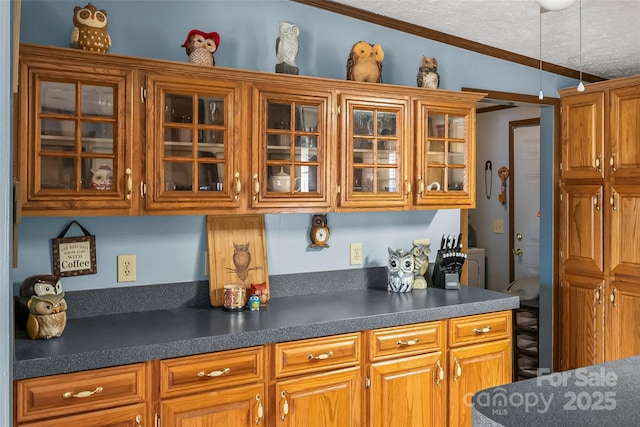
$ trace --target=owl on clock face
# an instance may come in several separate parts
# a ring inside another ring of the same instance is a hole
[[[220,35],[216,32],[204,32],[197,29],[193,29],[188,34],[185,41],[181,46],[184,47],[190,63],[199,65],[214,66],[215,64],[214,53],[218,50],[220,43]]]
[[[388,247],[388,267],[387,265],[388,283],[387,290],[393,292],[409,292],[412,290],[414,278],[414,256],[412,252],[408,252],[402,249],[394,250]]]

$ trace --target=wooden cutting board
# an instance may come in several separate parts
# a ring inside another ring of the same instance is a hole
[[[212,306],[223,306],[223,289],[226,284],[240,284],[247,288],[247,298],[251,293],[251,284],[266,283],[267,289],[269,285],[264,216],[259,215],[207,216],[207,229],[209,264],[210,302]]]

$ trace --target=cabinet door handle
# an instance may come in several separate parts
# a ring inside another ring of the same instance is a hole
[[[239,172],[236,172],[234,176],[236,184],[236,191],[235,200],[237,200],[239,199],[242,187],[241,181],[240,180],[240,176]]]
[[[598,154],[595,161],[595,165],[597,172],[601,172],[601,158],[600,154]]]
[[[135,421],[137,425],[137,427],[141,427],[142,425],[142,416],[138,414],[135,418]]]
[[[93,390],[89,391],[89,390],[82,391],[75,394],[74,393],[70,391],[66,392],[61,396],[66,399],[72,397],[75,398],[86,398],[98,393],[102,392],[104,390],[103,387],[99,386]]]
[[[439,385],[444,379],[444,370],[441,364],[440,359],[438,359],[436,363],[436,365],[438,369],[438,375],[436,381],[436,385]]]
[[[601,298],[601,286],[598,286],[595,293],[595,297],[598,304],[600,304],[602,303]]]
[[[609,201],[613,211],[616,211],[615,198],[616,192],[614,191],[610,197]]]
[[[230,368],[224,368],[226,369],[213,371],[206,373],[205,371],[201,371],[197,373],[198,378],[199,377],[208,377],[212,378],[222,376],[222,375],[230,373]]]
[[[283,390],[281,393],[281,397],[283,401],[283,414],[281,418],[282,421],[285,421],[287,414],[288,416],[289,410],[289,406],[288,402],[286,398],[286,394]]]
[[[601,210],[600,209],[599,201],[600,197],[600,193],[598,191],[595,196],[593,198],[593,203],[597,211]]]
[[[424,181],[422,180],[421,175],[418,175],[417,180],[418,180],[418,184],[419,196],[423,198],[425,187]]]
[[[454,360],[455,368],[453,381],[456,382],[457,382],[458,378],[460,378],[462,374],[462,369],[457,357],[454,357]]]
[[[490,332],[492,328],[491,325],[490,325],[480,329],[474,328],[473,331],[474,334],[479,335],[484,334]]]
[[[260,192],[260,183],[258,179],[258,174],[256,173],[255,172],[253,176],[254,182],[254,191],[253,200],[257,200],[258,196]]]
[[[609,162],[611,170],[611,172],[615,172],[616,171],[615,160],[616,153],[614,152],[613,154],[612,152]]]
[[[256,400],[258,403],[257,416],[256,421],[256,425],[260,424],[261,419],[262,420],[264,413],[262,404],[260,394],[256,394]]]
[[[398,340],[397,343],[398,346],[411,346],[416,345],[419,341],[420,340],[416,338],[416,339],[407,340],[407,341]]]
[[[133,186],[132,182],[132,178],[131,176],[132,172],[130,168],[127,168],[125,172],[126,174],[126,186],[127,190],[126,197],[127,200],[130,200],[132,195],[132,186]]]
[[[610,296],[610,300],[613,306],[613,307],[617,307],[616,302],[616,288],[613,288],[612,292]]]
[[[307,357],[308,360],[323,360],[328,359],[328,358],[333,356],[334,353],[331,351],[327,353],[322,353],[317,355],[309,354]]]
[[[411,194],[412,188],[411,183],[408,178],[408,176],[405,176],[406,191],[405,196],[407,197]]]

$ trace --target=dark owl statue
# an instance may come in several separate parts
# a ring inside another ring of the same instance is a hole
[[[436,58],[432,57],[422,56],[421,62],[417,76],[417,86],[425,88],[439,88],[440,84],[440,77],[437,70],[438,64]]]

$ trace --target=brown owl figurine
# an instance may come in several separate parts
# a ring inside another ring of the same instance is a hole
[[[188,33],[185,42],[181,45],[184,47],[189,58],[189,62],[194,64],[201,65],[214,66],[215,64],[214,53],[218,50],[220,43],[220,35],[216,32],[212,32],[206,33],[200,30],[194,29]]]
[[[111,44],[111,40],[107,30],[107,14],[105,10],[99,9],[89,2],[85,7],[76,6],[74,9],[73,20],[74,28],[71,33],[70,46],[75,48],[97,52],[107,53]]]
[[[417,75],[417,86],[425,88],[439,88],[440,82],[440,77],[437,70],[438,64],[437,59],[433,57],[422,56],[421,62],[419,68]]]
[[[350,52],[346,67],[347,71],[346,79],[356,81],[382,83],[382,62],[384,58],[384,52],[382,48],[379,44],[371,44],[365,41],[360,41],[354,44]]]
[[[28,303],[29,311],[29,315],[27,321],[27,330],[28,334],[31,339],[48,339],[61,336],[65,328],[67,320],[66,310],[67,306],[66,302],[64,298],[65,294],[63,292],[56,294],[50,294],[36,295],[32,296]]]

